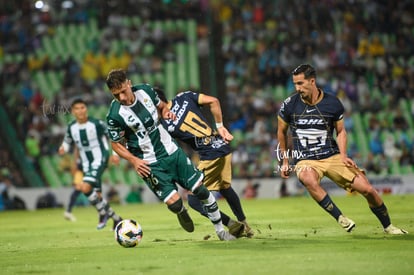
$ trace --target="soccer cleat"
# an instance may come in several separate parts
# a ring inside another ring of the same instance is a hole
[[[244,230],[247,237],[250,238],[254,236],[254,232],[252,228],[248,225],[246,221],[241,222],[244,224],[245,230]]]
[[[391,224],[388,227],[384,228],[384,232],[391,235],[397,235],[408,234],[408,231],[396,227]]]
[[[236,237],[229,233],[228,231],[223,230],[221,231],[216,232],[219,239],[223,241],[229,241],[236,240]]]
[[[99,224],[98,222],[97,229],[99,230],[103,229],[106,225],[109,218],[108,214],[103,214],[105,215],[100,215],[99,218]]]
[[[113,224],[112,231],[114,231],[116,227],[122,220],[122,219],[120,216],[119,219],[115,219],[113,220]]]
[[[343,228],[348,232],[351,232],[356,225],[355,222],[348,218],[342,215],[340,215],[338,219],[338,222],[341,226]]]
[[[229,233],[237,238],[243,237],[245,229],[245,225],[242,223],[237,221],[233,221],[235,222],[230,226],[228,226],[229,232]]]
[[[187,209],[183,208],[183,209],[179,214],[178,212],[177,217],[182,228],[188,232],[193,232],[194,230],[194,224],[192,220],[187,211]]]
[[[70,212],[65,211],[64,214],[64,218],[67,220],[74,222],[76,221],[76,217]]]

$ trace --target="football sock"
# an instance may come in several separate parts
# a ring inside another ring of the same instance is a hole
[[[374,213],[381,223],[384,228],[388,227],[391,223],[387,208],[384,203],[378,207],[370,207],[371,211]]]
[[[75,204],[78,197],[81,193],[81,191],[79,190],[74,189],[72,193],[71,194],[69,202],[67,209],[67,212],[71,213],[72,211],[72,209]]]
[[[237,218],[238,221],[244,221],[246,218],[241,205],[240,200],[238,196],[232,187],[231,187],[227,189],[223,189],[219,191],[222,196],[226,199],[232,211]]]
[[[100,216],[101,215],[105,215],[107,212],[107,205],[106,201],[101,198],[100,197],[96,191],[92,191],[88,196],[88,199],[91,204],[96,208]]]
[[[207,188],[202,184],[196,188],[192,191],[195,196],[203,203],[203,207],[204,207],[207,213],[207,215],[210,220],[214,225],[216,232],[223,231],[224,227],[221,218],[220,211],[219,211],[217,203],[212,193],[209,190],[208,192]]]
[[[115,213],[115,212],[110,206],[108,202],[107,204],[107,208],[108,206],[107,210],[108,216],[112,218],[115,221],[117,221],[121,219],[121,217]]]
[[[209,218],[214,225],[215,228],[217,232],[220,231],[224,230],[224,229],[219,209],[216,201],[213,195],[209,192],[209,197],[205,200],[203,202]]]
[[[329,195],[327,194],[318,204],[324,209],[332,216],[337,220],[342,213],[339,209],[331,199]]]
[[[203,205],[199,199],[195,196],[191,194],[190,193],[187,197],[188,203],[190,207],[198,212],[202,215],[208,218],[207,212],[206,211],[203,206]],[[220,211],[221,218],[224,225],[229,226],[230,217],[224,213]]]

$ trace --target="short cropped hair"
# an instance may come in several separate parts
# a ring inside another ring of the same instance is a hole
[[[168,101],[164,92],[161,88],[157,87],[152,88],[154,89],[154,90],[157,94],[160,100],[166,103],[168,102]]]
[[[79,104],[84,104],[86,106],[88,105],[86,101],[81,98],[77,98],[73,100],[71,104],[71,108],[73,108],[74,105]]]
[[[311,65],[307,64],[301,64],[292,71],[292,75],[298,75],[303,73],[305,79],[315,78],[316,80],[316,71]]]
[[[110,71],[106,79],[106,83],[108,88],[111,90],[115,88],[120,88],[122,85],[127,79],[127,75],[125,70],[123,69],[114,69]]]

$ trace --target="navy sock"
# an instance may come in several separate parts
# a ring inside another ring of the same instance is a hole
[[[73,207],[75,204],[78,197],[81,193],[81,191],[74,189],[70,197],[70,200],[67,208],[67,212],[71,212]]]
[[[389,216],[387,208],[384,203],[378,207],[370,207],[371,211],[374,213],[381,223],[384,228],[388,227],[391,223],[390,216]]]
[[[227,189],[223,189],[219,191],[222,196],[226,199],[232,211],[237,218],[238,221],[244,221],[246,218],[241,205],[240,200],[238,196],[232,187],[231,187]]]
[[[331,199],[329,195],[327,194],[318,204],[326,211],[337,220],[342,213],[339,209]]]

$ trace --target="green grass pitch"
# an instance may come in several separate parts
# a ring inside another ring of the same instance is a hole
[[[387,195],[383,197],[391,216],[393,224],[408,230],[410,234],[402,236],[390,236],[384,234],[378,221],[368,208],[365,200],[360,196],[333,197],[333,199],[346,215],[353,219],[357,225],[353,233],[347,233],[309,197],[297,197],[269,200],[243,200],[242,204],[256,235],[251,239],[243,238],[230,242],[219,241],[209,220],[190,209],[196,228],[194,233],[188,233],[181,229],[175,216],[162,204],[113,205],[114,209],[125,218],[135,219],[141,224],[144,233],[142,241],[137,248],[124,248],[116,244],[112,230],[112,221],[101,231],[96,231],[97,216],[96,211],[90,207],[73,209],[78,221],[70,222],[63,219],[63,209],[53,209],[33,211],[12,211],[0,213],[0,274],[182,274],[362,274],[414,274],[414,195]],[[231,212],[224,200],[219,200],[220,209],[230,214]],[[207,240],[203,240],[207,235],[212,236]]]

